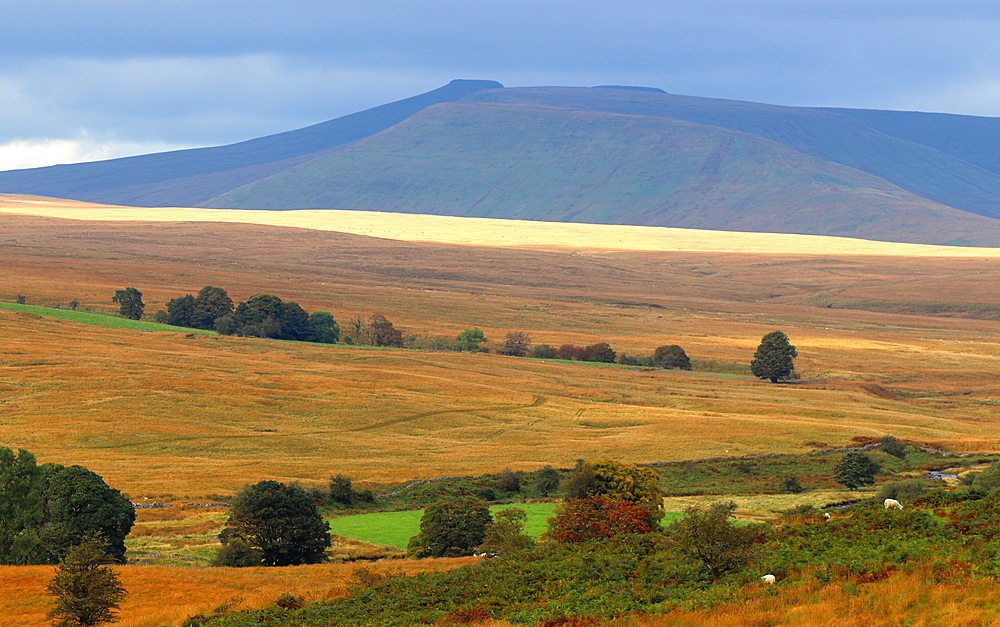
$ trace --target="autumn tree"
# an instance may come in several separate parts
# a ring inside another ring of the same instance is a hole
[[[522,331],[506,332],[505,339],[498,352],[503,355],[522,357],[527,356],[530,346],[530,336],[526,333]]]
[[[796,348],[790,344],[787,336],[781,331],[775,331],[763,336],[751,362],[751,370],[753,375],[762,379],[768,379],[773,383],[782,380],[792,378],[794,374],[794,367],[793,358],[797,357]]]
[[[595,496],[605,496],[611,499],[635,504],[645,511],[651,527],[656,524],[664,516],[662,497],[658,484],[659,476],[652,468],[624,464],[610,459],[606,459],[591,463],[581,461],[565,482],[566,499],[584,499]]]
[[[555,514],[549,521],[546,536],[560,543],[580,542],[605,539],[626,533],[647,533],[653,528],[649,519],[648,511],[637,503],[606,495],[597,494],[583,498],[571,498],[557,506]]]
[[[112,300],[113,303],[118,303],[120,306],[119,312],[121,317],[128,319],[137,320],[142,318],[145,305],[142,303],[142,294],[135,287],[128,287],[122,290],[116,290]]]
[[[56,627],[91,626],[116,621],[119,604],[126,592],[117,575],[109,566],[116,560],[106,552],[107,545],[102,540],[88,537],[66,554],[57,567],[56,573],[46,589],[56,598],[54,606],[47,616]]]

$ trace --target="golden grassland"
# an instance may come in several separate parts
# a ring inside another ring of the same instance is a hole
[[[172,299],[210,284],[226,288],[236,302],[266,291],[311,310],[330,310],[342,324],[352,315],[382,312],[409,338],[450,338],[475,325],[496,341],[510,330],[525,330],[536,343],[584,345],[607,340],[617,351],[645,355],[661,344],[680,344],[702,369],[692,372],[635,370],[462,353],[306,345],[253,339],[112,330],[0,310],[0,445],[31,450],[41,462],[85,465],[135,500],[225,498],[243,485],[264,478],[318,485],[337,472],[347,474],[362,488],[426,477],[572,465],[577,458],[611,457],[632,462],[808,450],[820,442],[840,446],[856,436],[894,436],[962,451],[998,450],[1000,327],[993,308],[1000,271],[993,252],[865,243],[866,249],[811,237],[807,255],[770,235],[721,248],[725,235],[709,234],[700,243],[648,244],[636,232],[576,231],[564,225],[546,225],[542,241],[529,238],[535,226],[471,222],[402,224],[390,216],[323,216],[333,223],[233,224],[208,213],[140,213],[116,208],[104,214],[65,202],[75,220],[14,214],[29,205],[0,206],[0,300],[55,306],[78,300],[80,308],[113,311],[113,290],[137,286],[151,313]],[[857,589],[838,584],[774,588],[731,608],[630,621],[631,625],[878,624],[884,608],[920,612],[924,624],[992,624],[997,592],[978,581],[958,596],[952,582],[920,587],[905,573]],[[121,569],[131,593],[125,625],[179,624],[186,616],[241,597],[247,606],[266,603],[283,591],[317,597],[342,589],[349,565],[255,571],[131,566]],[[221,512],[141,513],[129,547],[147,552],[207,550]],[[798,346],[800,381],[775,386],[742,374],[761,336],[778,327]],[[0,615],[34,612],[24,625],[42,625],[49,568],[4,568],[5,603],[26,599]],[[759,512],[782,505],[757,498],[739,502],[742,512]],[[381,238],[334,232],[339,219],[347,229],[380,229]],[[398,241],[388,236],[450,242]],[[492,247],[453,244],[487,241]],[[190,222],[154,221],[181,216]]]
[[[399,240],[495,247],[506,246],[541,248],[562,247],[627,250],[790,253],[795,254],[860,254],[946,257],[999,257],[1000,249],[984,248],[962,248],[914,244],[874,242],[860,239],[788,234],[749,233],[658,227],[564,223],[342,210],[302,210],[280,211],[126,207],[35,196],[0,194],[0,212],[5,213],[90,221],[217,222],[303,228],[324,231],[332,231]]]
[[[234,609],[252,609],[271,604],[279,595],[290,592],[309,600],[346,596],[352,584],[351,577],[359,565],[346,563],[275,568],[201,568],[158,566],[123,566],[114,568],[127,592],[120,606],[120,619],[112,624],[118,627],[158,627],[181,624],[190,616],[209,613],[215,608],[226,605]],[[2,568],[0,604],[0,623],[7,627],[39,627],[52,624],[44,618],[52,605],[52,598],[45,590],[56,569],[52,566],[6,567]],[[479,558],[440,558],[442,559],[382,561],[363,566],[377,573],[410,574],[441,571],[476,562]]]

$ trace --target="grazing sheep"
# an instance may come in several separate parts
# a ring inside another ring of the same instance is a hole
[[[775,576],[771,574],[767,574],[761,577],[762,581],[768,584],[774,584],[776,580]]]
[[[824,519],[828,521],[829,520],[831,519],[831,515],[829,512],[825,512],[827,513],[824,513]]]
[[[885,509],[895,508],[902,511],[903,507],[897,500],[889,498],[890,499],[885,499],[884,504]]]

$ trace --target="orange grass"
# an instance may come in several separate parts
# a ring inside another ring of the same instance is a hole
[[[265,478],[322,482],[340,471],[359,481],[393,482],[411,478],[535,468],[548,464],[570,466],[576,458],[610,457],[643,463],[714,455],[806,451],[810,440],[845,442],[854,436],[893,433],[899,437],[950,444],[959,448],[995,445],[997,436],[993,407],[982,403],[982,394],[994,394],[998,382],[982,380],[975,394],[914,399],[883,398],[858,385],[826,386],[821,383],[775,386],[750,380],[727,380],[699,373],[644,372],[487,355],[297,345],[265,340],[122,331],[86,326],[25,314],[0,312],[0,333],[5,347],[0,362],[0,388],[4,395],[4,419],[0,424],[0,442],[33,451],[41,462],[78,463],[94,470],[136,500],[228,495],[246,483]]]
[[[799,585],[778,583],[775,587],[757,586],[740,602],[696,611],[677,611],[658,617],[635,617],[612,622],[615,627],[752,627],[771,626],[804,627],[891,627],[908,624],[917,627],[934,627],[983,626],[1000,624],[1000,584],[991,579],[968,579],[958,576],[936,583],[917,573],[896,573],[886,579],[872,583],[858,584],[848,580],[824,584],[809,579]]]
[[[188,616],[207,613],[220,606],[230,604],[233,609],[252,609],[266,605],[285,592],[313,600],[345,596],[350,587],[350,577],[358,566],[354,564],[332,564],[276,568],[196,568],[153,566],[127,566],[115,568],[128,594],[120,605],[120,620],[111,624],[121,627],[153,627],[180,625]],[[45,590],[55,571],[53,566],[4,567],[0,568],[0,623],[6,627],[39,627],[50,624],[44,616],[51,607],[52,598]],[[476,562],[478,558],[441,559],[385,561],[364,565],[373,571],[406,574],[441,571]]]
[[[41,461],[84,464],[135,498],[225,496],[249,481],[265,478],[319,482],[343,472],[361,485],[444,475],[571,465],[575,459],[609,456],[637,462],[808,449],[810,439],[842,444],[857,435],[893,435],[965,450],[994,450],[999,440],[995,407],[1000,403],[1000,323],[990,320],[918,316],[806,306],[816,295],[856,298],[876,292],[887,304],[921,300],[974,305],[992,302],[1000,271],[993,260],[879,257],[514,250],[404,243],[315,231],[242,225],[78,222],[0,215],[6,238],[0,248],[0,286],[34,304],[80,303],[110,309],[114,288],[139,286],[151,312],[170,299],[209,284],[226,287],[237,301],[264,290],[313,310],[329,309],[343,322],[353,314],[380,311],[407,334],[452,338],[465,327],[478,326],[495,340],[511,329],[528,330],[535,342],[587,344],[607,340],[618,351],[647,354],[660,344],[678,343],[700,363],[747,365],[761,335],[781,327],[798,347],[802,381],[780,386],[715,373],[641,372],[484,355],[298,345],[264,340],[108,330],[0,311],[0,444],[33,450]]]

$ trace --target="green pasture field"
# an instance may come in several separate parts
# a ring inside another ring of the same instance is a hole
[[[217,331],[195,329],[151,322],[140,320],[133,320],[110,315],[40,306],[26,305],[0,302],[0,309],[10,311],[30,313],[37,315],[65,320],[78,323],[110,328],[145,331],[159,331],[196,333],[203,335],[217,335]]]
[[[384,546],[392,546],[405,549],[411,537],[418,533],[424,510],[408,510],[410,511],[387,512],[339,516],[327,520],[331,533],[353,539]],[[527,515],[523,532],[538,540],[547,529],[547,522],[554,514],[556,503],[517,503],[490,506],[490,510],[493,515],[502,510],[514,507],[524,510]],[[661,523],[667,526],[682,515],[677,512],[667,512]]]

